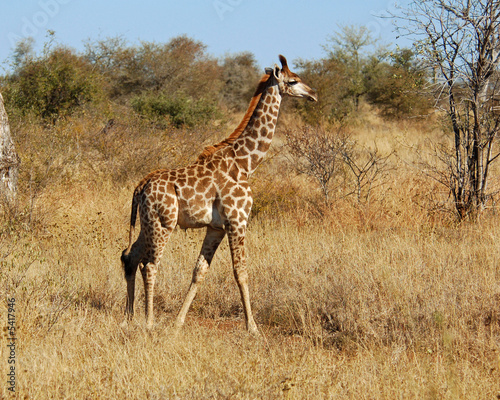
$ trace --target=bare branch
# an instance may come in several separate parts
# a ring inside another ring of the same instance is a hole
[[[436,92],[436,105],[446,110],[450,124],[454,147],[450,153],[438,157],[445,166],[447,177],[441,175],[440,182],[449,189],[455,200],[455,207],[459,218],[474,214],[479,214],[491,196],[486,190],[490,171],[490,165],[497,159],[498,155],[493,156],[493,146],[500,130],[500,115],[493,111],[499,100],[494,96],[500,84],[500,75],[498,68],[500,61],[500,2],[493,0],[415,0],[398,17],[406,24],[399,27],[417,40],[417,46],[422,57],[433,70],[440,72],[442,88]],[[447,107],[443,107],[441,100],[446,98]]]

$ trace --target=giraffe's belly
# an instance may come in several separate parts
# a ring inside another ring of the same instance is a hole
[[[180,207],[178,215],[177,225],[183,229],[194,229],[209,226],[216,229],[224,229],[224,221],[215,203],[210,206],[200,207]]]

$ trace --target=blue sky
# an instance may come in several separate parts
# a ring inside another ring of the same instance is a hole
[[[35,39],[36,48],[40,49],[46,39],[47,30],[54,30],[58,42],[80,51],[87,39],[101,39],[122,35],[131,45],[144,41],[166,42],[173,37],[183,34],[207,44],[207,53],[218,57],[228,53],[251,51],[261,67],[274,65],[280,52],[289,59],[316,59],[325,55],[321,46],[327,42],[327,37],[337,30],[339,25],[366,25],[383,43],[403,46],[408,44],[396,39],[393,25],[389,19],[381,19],[376,16],[395,10],[395,0],[291,0],[287,1],[237,0],[144,0],[140,1],[96,0],[11,0],[2,2],[2,15],[0,19],[0,62],[6,60],[12,52],[13,47],[18,40],[30,36]],[[399,4],[406,4],[407,0],[399,0]]]

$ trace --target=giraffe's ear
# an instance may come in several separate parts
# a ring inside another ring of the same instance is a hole
[[[273,73],[274,77],[278,80],[280,80],[281,76],[281,70],[278,65],[275,65],[274,68]]]
[[[265,68],[265,72],[267,75],[271,75],[273,73],[273,69],[269,67],[267,67]]]

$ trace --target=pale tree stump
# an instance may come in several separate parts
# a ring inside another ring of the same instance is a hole
[[[14,144],[11,137],[7,114],[4,107],[4,103],[2,95],[0,93],[0,201],[6,201],[11,204],[15,199],[17,190],[17,182],[20,159],[15,150]]]

